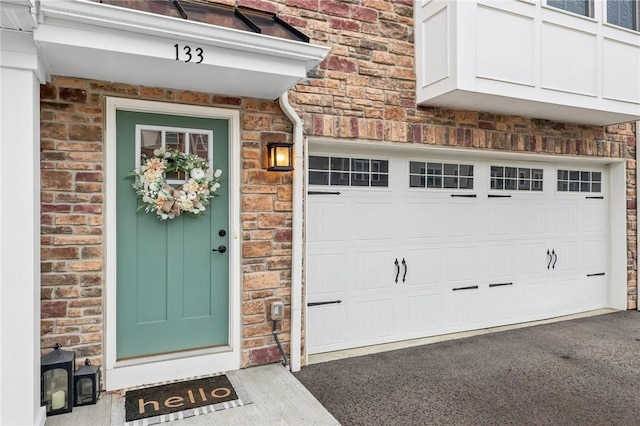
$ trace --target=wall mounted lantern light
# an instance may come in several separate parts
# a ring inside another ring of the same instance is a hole
[[[293,171],[293,144],[289,142],[269,142],[267,145],[267,154],[268,158],[267,171]]]

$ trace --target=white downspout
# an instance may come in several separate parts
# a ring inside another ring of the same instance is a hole
[[[302,289],[303,273],[302,269],[303,257],[303,124],[301,119],[290,105],[287,91],[279,97],[280,107],[293,124],[293,142],[294,164],[292,198],[292,262],[291,293],[290,370],[294,372],[300,371],[301,365],[302,308]]]

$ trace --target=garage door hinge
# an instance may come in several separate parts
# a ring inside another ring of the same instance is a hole
[[[336,192],[322,191],[308,191],[307,194],[310,195],[341,195],[341,192],[335,191]]]
[[[340,300],[335,300],[333,301],[315,302],[311,302],[307,303],[307,307],[324,305],[333,304],[338,304],[343,302]]]
[[[479,288],[478,285],[474,285],[476,286],[471,286],[463,287],[453,288],[453,291],[468,290],[474,289],[478,289]]]
[[[508,282],[504,283],[497,283],[489,284],[489,288],[505,286],[509,286],[513,285],[513,282]]]

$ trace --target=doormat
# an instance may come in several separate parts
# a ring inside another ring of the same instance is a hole
[[[246,404],[239,396],[226,375],[214,376],[185,381],[169,383],[140,389],[128,390],[125,395],[125,418],[127,426],[151,425],[195,416],[225,409],[241,406]]]

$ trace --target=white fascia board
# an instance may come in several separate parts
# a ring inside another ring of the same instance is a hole
[[[187,20],[101,4],[84,0],[41,0],[41,14],[45,23],[53,19],[64,21],[66,27],[72,28],[83,24],[92,26],[122,30],[129,32],[167,38],[177,41],[201,42],[207,45],[250,53],[307,62],[306,69],[311,69],[324,59],[331,48],[254,33]]]

